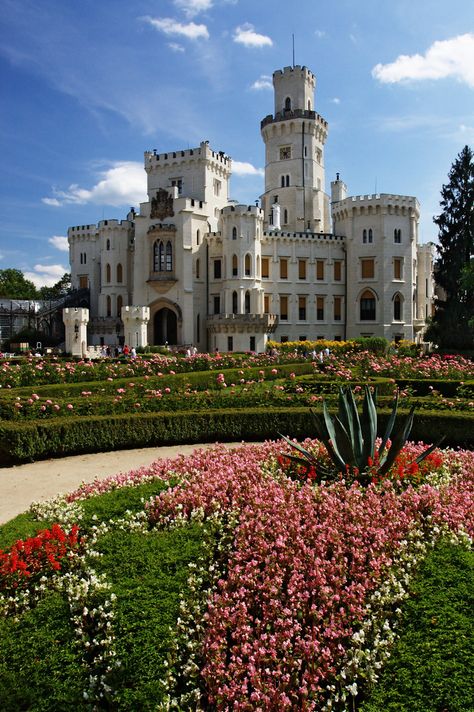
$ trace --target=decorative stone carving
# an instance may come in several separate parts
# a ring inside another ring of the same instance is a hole
[[[151,209],[150,218],[162,220],[166,217],[174,217],[173,204],[173,197],[164,189],[159,189],[157,192],[156,197],[151,199]]]

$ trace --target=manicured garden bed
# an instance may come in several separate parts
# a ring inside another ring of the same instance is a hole
[[[460,712],[473,688],[466,664],[471,658],[472,607],[462,602],[472,583],[472,537],[474,533],[474,453],[466,451],[436,450],[417,466],[412,463],[425,447],[408,443],[388,476],[364,488],[352,481],[314,484],[308,471],[295,477],[288,444],[278,442],[243,447],[231,452],[220,447],[83,486],[69,496],[41,505],[0,529],[0,669],[0,696],[3,710],[94,709],[223,709],[313,710],[392,709],[389,691],[396,688],[397,710],[410,710]],[[423,651],[449,649],[450,676],[440,654],[414,666],[413,635]],[[319,458],[328,459],[319,442],[304,443]],[[417,628],[415,604],[423,597],[423,621]],[[432,707],[421,686],[434,690]]]
[[[188,358],[158,355],[117,362],[106,359],[98,362],[26,360],[19,364],[4,361],[0,368],[0,456],[3,466],[34,459],[117,448],[130,448],[180,442],[226,441],[240,439],[258,441],[274,436],[276,432],[291,433],[292,420],[297,437],[310,436],[308,409],[321,410],[323,398],[331,409],[337,406],[339,386],[350,383],[361,402],[364,384],[377,386],[381,411],[388,412],[394,391],[400,392],[400,411],[406,411],[414,405],[418,415],[411,437],[431,442],[444,435],[446,445],[472,447],[474,443],[474,364],[466,359],[433,357],[427,358],[375,355],[366,351],[351,350],[343,343],[337,345],[340,351],[321,362],[292,353],[282,356],[228,355],[219,358],[207,355]]]

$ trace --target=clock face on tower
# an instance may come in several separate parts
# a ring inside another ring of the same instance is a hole
[[[291,157],[291,147],[287,146],[288,147],[281,147],[280,150],[280,160],[290,159]]]

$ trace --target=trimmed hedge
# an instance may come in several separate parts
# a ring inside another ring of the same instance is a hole
[[[55,397],[65,399],[79,395],[82,391],[91,390],[96,392],[102,388],[107,393],[115,393],[118,388],[125,387],[131,382],[136,383],[146,383],[148,388],[159,388],[170,386],[177,388],[184,387],[188,384],[199,390],[216,387],[217,374],[223,372],[227,382],[238,382],[242,377],[240,371],[244,371],[244,377],[248,380],[258,380],[260,376],[259,372],[263,371],[265,380],[274,380],[288,377],[292,372],[297,376],[312,374],[317,374],[309,359],[305,362],[288,363],[258,367],[228,368],[216,369],[208,371],[191,371],[183,373],[169,374],[163,374],[163,376],[135,377],[116,378],[111,381],[102,380],[86,381],[74,383],[63,383],[34,386],[22,386],[0,392],[0,406],[3,399],[10,401],[17,396],[29,396],[33,392],[43,397]],[[271,373],[274,368],[278,371],[277,376]]]
[[[312,422],[308,408],[254,408],[236,412],[230,409],[203,412],[187,411],[162,413],[130,414],[114,416],[95,416],[88,418],[73,418],[17,423],[4,422],[0,424],[0,461],[4,467],[22,462],[82,453],[186,443],[240,441],[256,441],[277,438],[279,433],[298,438],[313,436]],[[445,436],[444,445],[468,447],[474,447],[474,414],[424,411],[416,415],[410,439],[432,443]],[[384,430],[389,415],[388,411],[379,411],[379,431]]]

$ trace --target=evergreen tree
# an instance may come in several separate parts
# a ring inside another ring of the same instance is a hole
[[[440,204],[443,212],[433,220],[439,229],[438,237],[439,243],[437,247],[438,257],[435,264],[435,280],[443,292],[443,297],[438,301],[434,317],[426,336],[443,347],[474,348],[474,332],[470,324],[474,313],[474,288],[467,276],[471,268],[471,259],[474,255],[474,156],[470,148],[466,145],[453,164],[449,173],[449,182],[442,187]]]

